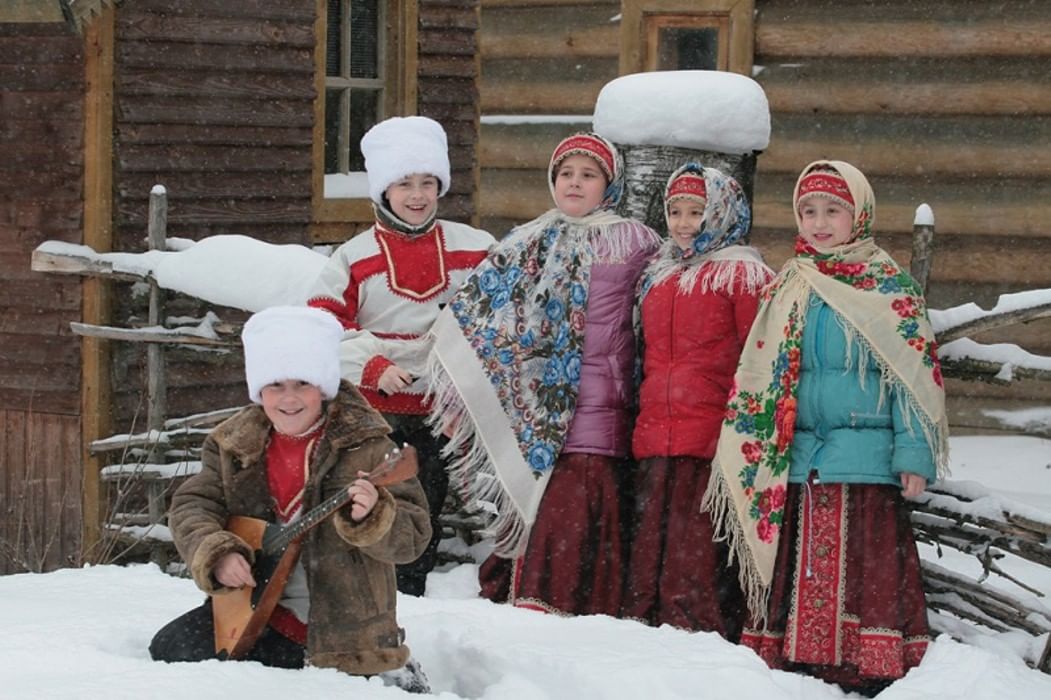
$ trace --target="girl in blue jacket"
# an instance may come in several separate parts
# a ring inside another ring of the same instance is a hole
[[[772,667],[800,670],[864,694],[877,692],[920,662],[929,640],[919,561],[904,500],[918,495],[947,463],[947,422],[936,346],[922,294],[910,277],[872,239],[874,195],[859,170],[841,161],[818,161],[805,167],[795,187],[793,202],[799,231],[795,256],[764,291],[758,315],[743,350],[725,416],[705,504],[741,563],[741,580],[753,618],[741,642],[757,651]]]

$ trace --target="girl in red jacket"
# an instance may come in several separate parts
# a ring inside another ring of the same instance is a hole
[[[636,487],[636,527],[627,577],[623,615],[654,625],[668,624],[690,630],[715,631],[734,641],[739,636],[743,617],[743,603],[735,569],[728,567],[726,547],[713,542],[712,519],[700,510],[737,360],[757,310],[759,289],[773,276],[756,249],[740,244],[751,223],[750,208],[738,182],[717,170],[689,163],[672,173],[665,190],[665,211],[669,237],[641,279],[640,305],[643,370],[638,416],[633,435],[633,454],[640,461]]]

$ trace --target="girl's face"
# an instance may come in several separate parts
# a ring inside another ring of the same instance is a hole
[[[322,396],[320,388],[307,382],[298,380],[286,380],[265,385],[260,392],[261,402],[266,415],[278,431],[287,435],[298,435],[304,433],[321,418],[322,408]]]
[[[800,235],[812,246],[819,249],[826,249],[845,244],[850,241],[854,222],[853,212],[836,202],[822,197],[808,197],[799,207],[801,222]]]
[[[398,218],[412,226],[418,226],[427,221],[436,209],[439,190],[439,181],[435,176],[426,174],[412,174],[392,184],[384,191],[392,211]]]
[[[704,205],[692,199],[674,199],[668,207],[668,214],[669,234],[682,251],[687,251],[692,248],[693,240],[699,232],[704,214]]]
[[[584,155],[570,155],[560,163],[555,173],[554,190],[554,197],[557,208],[568,216],[581,217],[591,212],[602,202],[608,183],[604,173],[594,159]]]

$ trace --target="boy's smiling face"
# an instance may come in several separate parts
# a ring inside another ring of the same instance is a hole
[[[798,205],[801,223],[800,234],[809,244],[818,249],[829,249],[849,242],[853,230],[854,216],[851,210],[839,203],[820,196],[810,196]]]
[[[438,178],[428,174],[412,174],[393,183],[386,189],[385,194],[390,205],[392,211],[399,219],[412,226],[418,226],[426,222],[431,216],[436,208],[440,189]]]
[[[263,387],[260,393],[261,404],[266,415],[278,431],[287,435],[299,435],[305,432],[321,418],[322,410],[322,396],[320,388],[307,382],[298,380],[286,380],[279,382],[274,382]]]

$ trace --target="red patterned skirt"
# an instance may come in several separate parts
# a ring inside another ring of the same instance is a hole
[[[846,687],[866,685],[874,680],[900,678],[921,660],[930,640],[919,561],[907,510],[896,486],[865,484],[789,484],[788,501],[797,507],[787,507],[771,589],[767,631],[746,628],[740,642],[756,651],[771,667],[800,671]]]
[[[710,460],[687,457],[662,457],[643,460],[639,466],[636,481],[636,517],[624,595],[623,616],[655,625],[667,624],[692,631],[714,631],[733,641],[738,641],[744,617],[744,602],[738,579],[738,566],[728,566],[728,550],[726,544],[713,542],[714,534],[710,515],[699,510],[711,472]]]
[[[512,560],[491,557],[481,566],[479,574],[483,596],[498,602],[508,601],[517,606],[566,615],[598,614],[617,615],[621,607],[622,578],[625,559],[621,489],[622,461],[608,456],[572,453],[560,455],[544,493],[525,553],[520,559]]]

